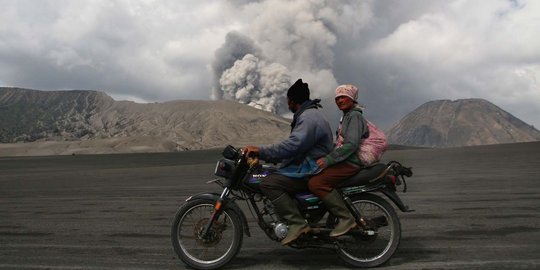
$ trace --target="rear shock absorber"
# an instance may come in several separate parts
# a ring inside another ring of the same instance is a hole
[[[351,200],[348,196],[344,196],[344,200],[346,204],[349,209],[353,214],[358,222],[360,222],[361,225],[365,227],[367,224],[364,219],[363,219],[361,214],[357,208],[354,205]]]

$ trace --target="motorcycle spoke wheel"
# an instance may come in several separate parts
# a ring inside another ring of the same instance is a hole
[[[383,199],[377,196],[369,194],[364,194],[360,198],[353,199],[353,203],[360,212],[367,225],[363,228],[358,227],[347,234],[338,238],[339,254],[346,262],[358,267],[372,267],[380,265],[387,261],[393,254],[398,247],[401,235],[401,226],[397,215],[391,205]]]
[[[192,205],[188,205],[178,212],[173,229],[173,244],[177,253],[182,260],[189,265],[197,269],[212,269],[219,268],[235,256],[240,248],[242,237],[242,229],[238,218],[232,213],[226,210],[222,211],[220,215],[213,223],[205,238],[204,231],[214,210],[213,204],[209,203],[195,203]]]

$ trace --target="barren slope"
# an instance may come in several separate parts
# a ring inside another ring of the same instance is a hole
[[[0,155],[11,155],[20,154],[27,155],[87,153],[146,152],[159,152],[200,149],[219,147],[229,144],[237,145],[273,143],[285,138],[289,131],[289,120],[239,103],[228,101],[175,101],[160,103],[141,104],[125,101],[115,101],[102,92],[92,91],[42,91],[8,88],[0,88],[0,120],[3,124],[0,128]]]
[[[412,146],[445,147],[465,146],[535,141],[540,140],[540,131],[522,121],[514,116],[491,103],[482,99],[465,99],[456,101],[444,100],[432,101],[424,104],[409,114],[390,129],[388,133],[389,141],[394,144],[408,145]]]

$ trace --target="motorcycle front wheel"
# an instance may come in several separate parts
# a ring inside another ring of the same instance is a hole
[[[188,265],[196,269],[216,269],[223,266],[236,256],[242,245],[243,233],[243,226],[240,219],[234,212],[227,208],[223,209],[218,219],[214,221],[207,234],[203,236],[204,229],[213,213],[214,209],[214,202],[210,200],[200,199],[195,199],[185,204],[178,210],[174,219],[171,231],[171,238],[174,249],[179,258]]]
[[[367,227],[354,229],[345,235],[341,236],[337,238],[338,254],[346,263],[356,267],[373,267],[381,265],[388,261],[392,256],[399,246],[401,235],[401,225],[397,214],[392,206],[385,200],[378,196],[368,193],[364,193],[351,197],[353,204],[361,214],[362,218],[367,222]]]

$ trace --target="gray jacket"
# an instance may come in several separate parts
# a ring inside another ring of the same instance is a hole
[[[272,162],[282,162],[283,167],[293,164],[297,164],[303,161],[306,156],[312,159],[317,159],[326,155],[331,152],[333,145],[332,131],[328,122],[318,108],[318,102],[321,100],[308,100],[302,104],[301,108],[296,112],[293,120],[291,133],[287,139],[279,143],[260,147],[260,159]]]
[[[364,167],[358,155],[359,146],[363,139],[369,137],[369,131],[362,113],[362,109],[358,107],[351,108],[351,110],[344,112],[341,122],[341,130],[339,130],[337,135],[343,137],[342,146],[340,147],[335,147],[332,152],[325,157],[328,167],[344,161],[352,165],[359,167]],[[341,134],[338,133],[341,131]],[[339,141],[338,137],[337,141]]]

